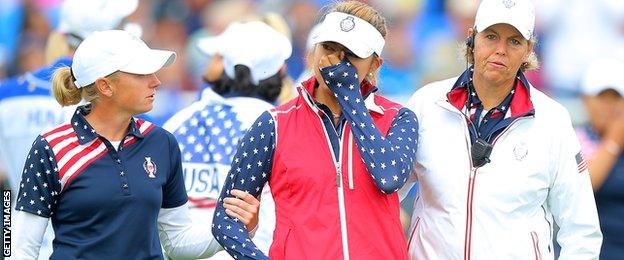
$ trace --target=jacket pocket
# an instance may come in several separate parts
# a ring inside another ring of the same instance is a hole
[[[539,249],[539,239],[538,234],[534,231],[533,230],[530,234],[531,236],[533,248],[535,259],[538,260],[542,259],[540,250]]]

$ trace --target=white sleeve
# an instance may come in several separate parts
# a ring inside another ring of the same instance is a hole
[[[275,203],[271,193],[268,183],[266,183],[262,191],[259,213],[259,222],[255,229],[250,234],[255,245],[264,253],[268,255],[271,244],[276,223],[275,208]]]
[[[560,259],[598,259],[602,242],[602,235],[600,228],[595,201],[589,174],[586,164],[582,158],[580,145],[569,120],[559,123],[563,125],[557,135],[553,155],[556,161],[554,166],[553,179],[547,200],[548,205],[556,222],[560,228],[557,235],[557,240],[561,247]]]
[[[414,164],[413,169],[408,179],[402,188],[398,190],[399,201],[402,202],[407,196],[409,192],[418,180],[417,176],[418,164],[418,146]],[[418,91],[412,95],[406,104],[405,107],[413,111],[420,122],[420,115],[418,107],[422,101],[421,95]],[[420,145],[420,132],[418,134],[419,139],[416,145]],[[420,131],[420,125],[418,130]]]
[[[189,259],[206,258],[212,256],[222,248],[213,237],[211,232],[210,223],[193,223],[189,215],[188,205],[185,204],[174,208],[161,208],[157,220],[159,236],[163,247],[169,256],[176,259]]]
[[[11,255],[11,259],[38,259],[40,248],[49,219],[44,217],[38,216],[34,214],[17,210],[13,212],[14,225],[12,229],[14,249]]]

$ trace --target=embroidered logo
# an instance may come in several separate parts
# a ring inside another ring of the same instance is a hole
[[[151,158],[152,157],[145,157],[145,162],[144,160],[143,167],[144,169],[148,175],[149,178],[154,178],[157,176],[155,176],[157,169],[156,165],[154,163]]]
[[[513,8],[511,7],[515,6],[515,1],[513,0],[503,0],[502,2],[504,6],[508,9]]]
[[[525,143],[521,143],[517,145],[516,145],[513,150],[514,156],[516,160],[520,161],[524,160],[524,159],[528,153],[528,150]]]
[[[340,27],[342,31],[347,32],[351,31],[355,26],[354,18],[351,16],[344,18],[340,23]]]

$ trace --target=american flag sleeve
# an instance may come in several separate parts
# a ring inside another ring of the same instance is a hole
[[[57,198],[61,190],[60,181],[58,175],[58,170],[52,149],[47,142],[42,136],[38,136],[33,145],[27,157],[22,174],[19,193],[17,199],[16,210],[28,212],[43,217],[49,217],[53,214],[57,204]]]
[[[321,72],[326,84],[333,92],[342,109],[342,113],[350,124],[353,135],[367,169],[379,189],[386,194],[398,191],[406,182],[411,172],[415,157],[418,137],[418,124],[415,114],[407,108],[401,108],[396,116],[386,137],[383,136],[374,123],[365,104],[364,99],[360,91],[356,69],[344,58],[340,63],[322,69]]]
[[[275,125],[272,117],[268,112],[264,112],[253,124],[238,145],[237,151],[232,162],[231,167],[218,200],[213,219],[212,232],[217,241],[221,244],[226,251],[236,259],[268,259],[268,257],[261,252],[251,240],[244,224],[237,219],[230,217],[226,214],[223,205],[223,198],[227,197],[231,197],[230,193],[231,189],[237,189],[245,191],[256,197],[260,195],[263,187],[269,179],[272,166],[273,153],[275,145]]]

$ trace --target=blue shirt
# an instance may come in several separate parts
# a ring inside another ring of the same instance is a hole
[[[624,254],[624,238],[622,235],[624,232],[624,222],[621,220],[624,215],[624,154],[621,153],[619,157],[609,173],[603,184],[595,194],[596,204],[600,221],[601,229],[603,233],[603,243],[600,255],[601,260],[621,259]],[[586,127],[581,131],[585,131],[589,138],[599,143],[599,137],[590,127]]]
[[[182,174],[180,152],[175,138],[168,132],[144,120],[131,119],[128,132],[116,151],[109,141],[97,134],[84,117],[91,110],[89,105],[79,107],[70,122],[42,134],[35,141],[26,160],[16,209],[51,219],[56,238],[53,242],[54,249],[51,259],[163,259],[156,224],[159,208],[171,208],[183,205],[187,200]]]

